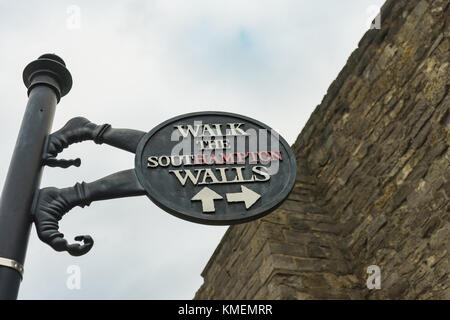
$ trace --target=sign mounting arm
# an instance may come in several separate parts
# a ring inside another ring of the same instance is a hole
[[[66,168],[73,165],[79,166],[81,162],[80,159],[68,160],[55,158],[55,156],[72,144],[84,141],[91,140],[98,144],[104,143],[123,150],[135,153],[139,142],[146,132],[130,129],[119,129],[113,128],[108,124],[98,125],[89,121],[88,119],[81,117],[75,117],[70,120],[59,130],[48,136],[47,143],[47,147],[43,159],[43,164],[52,167],[59,167]]]
[[[39,238],[57,251],[68,251],[71,255],[79,256],[87,253],[93,247],[93,240],[89,235],[78,236],[74,239],[83,243],[69,244],[63,234],[59,232],[58,222],[68,211],[77,206],[83,207],[95,201],[134,196],[144,195],[145,191],[140,184],[133,169],[118,172],[90,183],[78,183],[73,187],[59,189],[51,187],[37,190],[31,213],[32,212]],[[135,153],[140,139],[146,134],[141,131],[129,129],[113,129],[109,124],[97,125],[82,117],[77,117],[68,121],[65,126],[48,137],[43,160],[43,164],[53,167],[59,167],[66,168],[73,165],[77,166],[81,164],[80,159],[70,160],[56,159],[57,155],[73,143],[91,140],[98,144],[104,143],[127,151]]]
[[[39,190],[32,209],[34,221],[39,238],[57,251],[67,251],[74,256],[78,256],[86,254],[93,247],[93,240],[89,235],[76,236],[75,240],[84,242],[82,244],[76,243],[70,245],[59,230],[58,222],[68,211],[77,206],[83,207],[89,206],[91,202],[96,201],[127,197],[144,195],[145,191],[140,184],[136,176],[134,168],[115,173],[90,183],[76,183],[75,186],[61,189],[50,187]]]

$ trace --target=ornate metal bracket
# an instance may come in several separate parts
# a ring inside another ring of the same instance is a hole
[[[75,256],[86,254],[93,247],[93,239],[87,235],[78,236],[74,239],[83,243],[69,244],[59,231],[58,221],[75,206],[84,207],[95,201],[131,196],[146,195],[163,210],[180,218],[193,222],[215,225],[227,225],[255,220],[269,213],[282,203],[294,186],[297,168],[294,154],[285,140],[267,126],[255,120],[239,115],[213,111],[181,115],[165,121],[147,133],[129,129],[116,129],[107,124],[97,125],[84,118],[79,117],[71,120],[62,128],[48,137],[43,160],[44,165],[63,167],[80,164],[80,159],[71,160],[55,159],[58,154],[73,143],[90,140],[99,144],[104,143],[136,154],[135,168],[115,173],[90,183],[81,182],[72,187],[60,189],[46,188],[39,190],[34,201],[33,212],[39,238],[57,251],[66,251]],[[194,150],[180,156],[176,154],[179,141],[173,138],[177,133],[189,147],[194,146]],[[240,144],[247,152],[235,152],[231,145]],[[197,121],[204,123],[201,130],[199,123],[194,130],[191,124]],[[195,151],[195,146],[200,146],[200,150]],[[191,175],[194,169],[197,176]],[[185,185],[189,178],[189,186]]]
[[[81,243],[69,244],[59,229],[58,223],[66,213],[76,206],[84,207],[95,201],[133,196],[144,195],[145,193],[136,176],[134,168],[116,173],[90,183],[81,182],[72,187],[59,189],[51,187],[41,189],[36,193],[32,209],[33,218],[39,238],[57,251],[65,251],[74,256],[80,256],[86,254],[92,247],[95,241],[88,235],[81,235],[74,238]],[[80,158],[69,160],[55,158],[59,153],[72,144],[84,141],[91,140],[98,144],[104,143],[131,152],[135,152],[140,139],[144,136],[144,132],[128,129],[113,129],[109,124],[97,125],[82,117],[77,117],[68,121],[65,126],[48,137],[43,160],[43,165],[65,168],[72,166],[79,166],[81,162]]]

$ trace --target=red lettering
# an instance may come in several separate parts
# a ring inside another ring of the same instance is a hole
[[[222,158],[223,162],[221,163],[226,162],[228,164],[233,164],[234,162],[234,153],[226,154],[222,153]]]
[[[272,160],[282,160],[281,151],[276,152],[270,151],[271,156]]]
[[[211,154],[211,160],[212,160],[210,164],[212,164],[213,161],[216,164],[223,164],[223,160],[222,162],[221,159],[217,158],[215,154]]]
[[[255,152],[250,152],[251,158],[251,163],[257,163],[258,159],[257,158],[257,153]]]
[[[246,154],[248,157],[248,152],[246,153],[240,152],[236,152],[237,158],[237,162],[240,163],[245,163]]]
[[[258,152],[258,156],[259,158],[262,162],[266,162],[270,161],[270,154],[266,151],[260,151],[262,152]],[[264,160],[262,156],[263,152],[264,153],[266,154],[266,158]]]
[[[199,156],[200,155],[196,154],[194,156],[194,163],[197,165],[201,164],[200,161]]]

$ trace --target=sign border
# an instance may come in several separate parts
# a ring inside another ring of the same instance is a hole
[[[272,212],[278,208],[288,196],[295,185],[297,170],[295,155],[286,140],[278,133],[279,141],[287,152],[289,166],[294,169],[294,173],[290,175],[288,180],[285,184],[283,189],[274,199],[271,203],[277,203],[274,205],[266,205],[257,209],[257,212],[249,217],[242,217],[230,220],[215,220],[203,219],[184,214],[172,209],[166,201],[157,199],[151,194],[147,190],[144,186],[141,175],[140,170],[142,166],[141,156],[144,148],[151,137],[162,128],[175,121],[185,118],[190,117],[210,115],[236,117],[252,123],[269,130],[272,130],[272,128],[259,121],[243,115],[220,111],[200,111],[183,114],[173,117],[159,124],[143,136],[139,142],[135,156],[135,172],[139,182],[146,192],[147,197],[161,209],[178,218],[192,222],[207,225],[231,225],[243,223],[258,219]],[[285,161],[286,157],[282,159]]]

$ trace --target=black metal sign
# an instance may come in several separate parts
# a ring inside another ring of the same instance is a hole
[[[240,115],[221,112],[201,112],[182,115],[166,121],[147,133],[132,129],[113,128],[108,124],[96,124],[83,117],[72,118],[58,131],[49,134],[56,105],[72,86],[72,78],[62,59],[54,54],[44,54],[24,69],[23,80],[28,89],[29,99],[0,201],[0,284],[0,298],[15,299],[24,270],[23,265],[29,232],[33,220],[39,238],[57,251],[65,251],[74,256],[84,255],[93,248],[94,240],[88,235],[75,236],[75,243],[69,243],[59,229],[59,222],[72,208],[89,206],[92,202],[123,197],[146,195],[163,209],[180,218],[203,224],[227,225],[253,220],[271,212],[287,197],[295,182],[296,168],[295,157],[285,140],[267,126],[257,121]],[[38,189],[43,166],[67,168],[81,165],[80,159],[65,160],[56,157],[72,144],[90,140],[98,144],[103,143],[136,154],[135,167],[120,171],[94,181],[77,183],[72,187],[61,188],[49,187]]]
[[[204,224],[223,225],[245,222],[259,218],[271,212],[287,197],[295,182],[296,170],[295,158],[287,142],[272,129],[258,121],[240,115],[222,112],[198,112],[175,117],[159,125],[144,136],[140,141],[136,151],[135,168],[138,179],[150,199],[164,210],[182,219]]]

